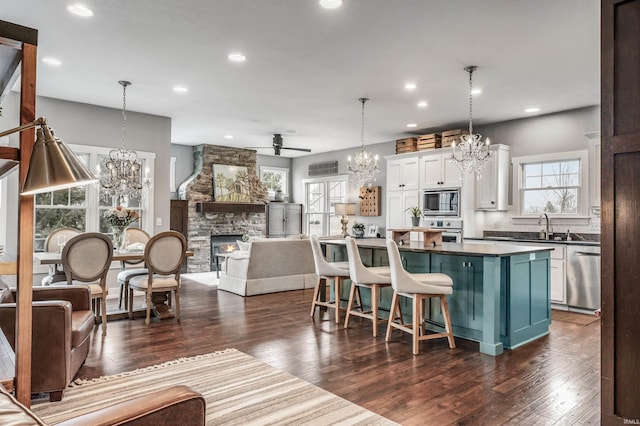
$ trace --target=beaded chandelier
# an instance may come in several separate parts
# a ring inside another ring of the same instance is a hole
[[[372,154],[365,150],[364,143],[365,111],[364,111],[365,103],[370,99],[366,98],[358,98],[362,105],[361,132],[361,150],[353,155],[353,164],[351,156],[348,157],[348,163],[347,170],[350,181],[355,188],[358,188],[369,184],[374,181],[379,171],[377,163],[378,159],[377,155],[373,156]]]
[[[489,149],[490,142],[488,137],[484,143],[480,134],[473,134],[472,113],[472,107],[473,87],[472,76],[473,72],[477,70],[478,66],[468,66],[463,69],[469,73],[469,135],[461,135],[459,143],[453,142],[451,146],[452,150],[452,154],[449,161],[456,164],[460,168],[461,178],[464,172],[470,173],[475,172],[478,179],[480,179],[482,170],[491,156]]]
[[[99,178],[101,187],[103,190],[103,197],[117,197],[117,204],[121,204],[128,199],[140,199],[144,191],[151,186],[151,181],[145,176],[144,181],[141,177],[141,162],[136,151],[127,149],[125,145],[126,137],[126,89],[131,83],[127,81],[118,81],[123,88],[122,129],[122,144],[120,148],[111,150],[107,160],[103,162],[102,166],[103,172]]]

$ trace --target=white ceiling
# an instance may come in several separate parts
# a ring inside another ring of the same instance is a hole
[[[92,18],[78,18],[65,9],[74,0],[0,0],[0,19],[39,29],[38,58],[52,56],[62,61],[60,68],[39,63],[37,87],[38,95],[117,108],[122,108],[122,92],[117,80],[129,80],[134,84],[127,89],[127,109],[171,117],[173,143],[192,145],[204,143],[239,146],[271,146],[273,133],[283,133],[284,146],[311,148],[316,153],[360,145],[360,97],[367,96],[365,144],[395,140],[410,134],[467,125],[468,117],[468,76],[463,68],[471,63],[480,67],[474,75],[474,87],[481,87],[484,93],[474,98],[474,125],[524,117],[524,108],[539,105],[542,114],[600,103],[599,58],[599,0],[346,0],[339,10],[324,10],[313,0],[80,0],[96,13]],[[233,51],[242,51],[248,57],[245,63],[231,63],[226,56]],[[188,86],[188,94],[173,93],[174,85]],[[408,80],[419,86],[411,93],[403,88]],[[282,156],[306,155],[296,151],[282,150]],[[416,104],[424,98],[430,105],[420,110]],[[418,123],[417,130],[405,128],[409,122]],[[226,133],[235,135],[232,141],[222,138]],[[272,154],[272,149],[263,149],[260,154]]]

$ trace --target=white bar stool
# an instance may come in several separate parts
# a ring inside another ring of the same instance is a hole
[[[390,341],[393,327],[413,335],[413,354],[417,355],[419,351],[419,341],[447,337],[450,349],[455,347],[446,295],[453,292],[453,281],[448,275],[440,273],[410,274],[403,267],[398,248],[393,240],[386,241],[391,271],[391,281],[394,292],[393,294],[385,341]],[[424,325],[424,301],[429,298],[439,298],[441,305],[444,320],[445,332],[441,333],[425,334]],[[399,307],[399,296],[404,296],[412,299],[413,315],[412,324],[404,323]],[[397,317],[399,322],[395,321]]]
[[[313,253],[316,273],[318,280],[315,288],[314,293],[310,316],[313,317],[317,306],[323,306],[335,309],[335,322],[340,323],[340,287],[341,281],[349,278],[349,266],[347,262],[328,262],[324,256],[317,236],[311,235],[310,240]],[[330,301],[330,280],[334,280],[334,300]],[[323,280],[325,288],[325,300],[320,300],[321,296],[321,290]]]
[[[387,321],[379,319],[378,312],[380,289],[391,286],[390,267],[365,267],[361,260],[356,241],[350,237],[345,238],[348,257],[350,275],[352,283],[346,313],[344,328],[348,328],[350,316],[353,315],[372,320],[373,332],[373,336],[377,338],[378,332],[378,325]],[[360,292],[360,287],[365,287],[371,289],[371,310],[365,312],[362,304],[362,300]],[[354,308],[354,299],[357,295],[358,300],[357,304]]]

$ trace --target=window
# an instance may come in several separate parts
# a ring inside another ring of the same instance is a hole
[[[341,235],[341,230],[340,217],[335,215],[335,203],[347,202],[347,180],[346,176],[334,177],[329,178],[305,180],[305,199],[306,233],[309,235],[325,236],[332,235]]]
[[[288,177],[289,169],[285,168],[272,167],[268,166],[260,166],[260,179],[267,189],[270,199],[274,197],[277,190],[280,189],[283,193],[284,196],[288,196]]]
[[[44,242],[52,230],[62,227],[71,227],[84,232],[100,232],[111,234],[111,228],[103,217],[104,211],[116,205],[118,200],[107,196],[96,184],[36,194],[35,199],[34,224],[35,230],[34,249],[41,252],[44,248]],[[152,234],[153,225],[151,219],[153,215],[153,189],[141,200],[129,200],[123,204],[137,211],[141,217],[140,221],[132,225],[138,226]],[[110,148],[95,147],[78,145],[69,145],[72,149],[90,170],[99,171],[99,164],[109,155]],[[142,168],[149,179],[153,180],[155,154],[138,151],[138,157],[142,162]]]
[[[517,175],[519,195],[518,200],[519,207],[518,211],[524,216],[531,215],[538,215],[543,212],[553,215],[564,216],[578,216],[587,214],[586,204],[588,200],[587,181],[587,151],[571,152],[536,156],[513,158],[514,171]]]

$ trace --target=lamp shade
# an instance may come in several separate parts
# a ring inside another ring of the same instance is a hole
[[[63,189],[95,182],[96,178],[72,151],[60,140],[55,138],[48,126],[44,125],[37,129],[37,138],[34,145],[26,178],[21,194],[29,195],[41,192]]]
[[[336,215],[354,215],[356,214],[355,209],[355,203],[335,203],[335,211]]]

